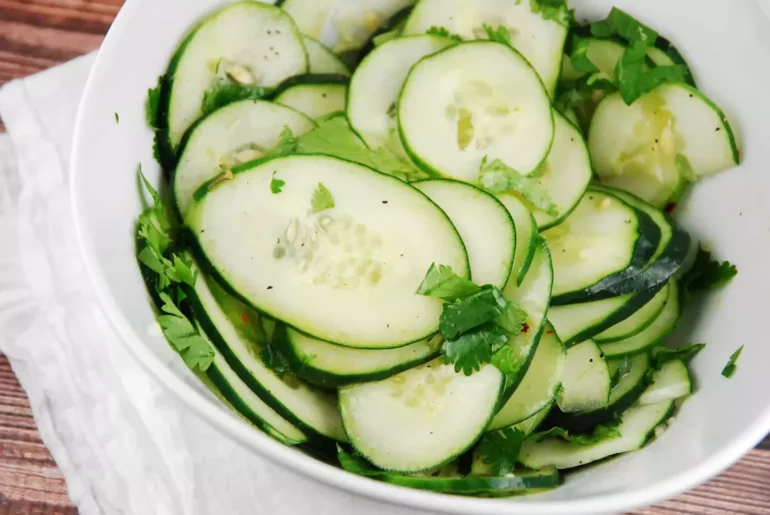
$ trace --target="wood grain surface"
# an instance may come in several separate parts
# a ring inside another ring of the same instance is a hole
[[[0,0],[0,86],[9,80],[31,74],[96,49],[124,0]],[[76,515],[77,511],[69,500],[64,479],[39,436],[25,393],[18,384],[7,360],[0,354],[0,515]],[[651,508],[639,511],[639,515],[719,515],[723,514],[770,515],[770,442],[767,441],[720,477],[684,495]],[[0,132],[4,128],[0,119]]]

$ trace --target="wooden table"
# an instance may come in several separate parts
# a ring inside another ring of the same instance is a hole
[[[97,48],[124,0],[0,0],[0,85],[12,79],[34,73]],[[64,480],[39,435],[25,394],[18,384],[7,360],[0,354],[0,515],[77,515],[68,497]],[[770,440],[751,453],[722,476],[699,488],[676,499],[637,513],[652,515],[695,514],[757,514],[770,515]]]

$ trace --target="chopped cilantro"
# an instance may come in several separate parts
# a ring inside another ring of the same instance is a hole
[[[426,274],[416,293],[420,295],[435,297],[448,301],[453,301],[479,290],[479,286],[474,283],[470,280],[461,277],[456,274],[451,267],[444,265],[437,265],[433,263]]]
[[[482,437],[475,451],[475,455],[486,465],[490,466],[490,474],[494,476],[504,476],[513,472],[518,459],[521,447],[526,439],[526,434],[521,429],[509,427],[498,431],[489,432]]]
[[[481,325],[495,320],[506,312],[509,303],[503,296],[499,289],[490,286],[486,286],[454,302],[445,304],[439,322],[439,329],[445,339],[452,340],[464,333]]]
[[[647,51],[651,46],[647,40],[640,39],[631,43],[626,49],[616,67],[616,75],[620,94],[626,104],[631,105],[635,100],[666,82],[683,82],[686,78],[686,69],[683,65],[660,66],[646,69]]]
[[[617,424],[611,424],[609,425],[598,425],[591,434],[580,434],[574,435],[569,433],[567,430],[560,427],[554,427],[542,432],[532,434],[527,441],[538,442],[548,437],[560,438],[574,445],[579,446],[594,444],[606,439],[621,437],[621,435],[617,428]]]
[[[295,152],[297,148],[297,139],[290,128],[285,125],[280,133],[279,140],[271,150],[269,154],[273,157],[277,157],[289,155]]]
[[[156,87],[149,89],[146,101],[145,108],[146,120],[149,127],[155,129],[159,129],[159,110],[162,86],[166,77],[160,76]]]
[[[694,293],[699,291],[715,289],[723,286],[730,282],[737,274],[737,267],[728,261],[724,261],[720,262],[712,259],[711,253],[700,247],[696,258],[691,269],[682,277],[681,281],[683,296],[686,298]]]
[[[492,193],[500,193],[506,191],[513,191],[517,193],[536,208],[553,216],[558,216],[558,209],[545,188],[534,178],[524,176],[498,159],[488,163],[486,156],[481,163],[479,178],[484,188]]]
[[[312,196],[311,202],[312,212],[315,213],[329,209],[334,208],[335,204],[331,192],[321,183],[319,183]]]
[[[568,27],[571,26],[574,20],[574,10],[567,8],[567,0],[530,0],[530,9],[535,14],[539,14],[544,20],[553,20]]]
[[[516,334],[520,333],[526,324],[527,316],[526,312],[514,303],[508,302],[501,315],[496,318],[495,322],[511,334]]]
[[[594,25],[599,25],[596,31],[600,33],[605,33],[609,31],[610,35],[616,34],[630,43],[634,43],[638,41],[642,41],[651,46],[655,43],[658,37],[658,33],[632,16],[618,8],[613,7],[606,21],[598,24],[593,24],[591,28],[592,35],[597,35],[594,32]]]
[[[337,447],[337,455],[339,463],[344,470],[352,473],[364,476],[376,476],[384,473],[384,471],[378,469],[361,456],[354,452],[349,452],[338,444]]]
[[[501,327],[493,324],[488,323],[463,334],[455,339],[445,341],[442,346],[442,352],[444,363],[448,365],[453,364],[456,372],[462,371],[465,375],[469,376],[480,369],[482,365],[491,362],[493,354],[510,341],[510,334]]]
[[[576,71],[583,73],[595,73],[599,71],[595,64],[588,58],[587,53],[590,43],[590,39],[584,38],[577,35],[573,35],[572,47],[572,51],[570,55],[571,64]]]
[[[204,94],[201,109],[203,115],[206,115],[220,108],[237,101],[246,100],[259,100],[264,98],[271,94],[274,90],[270,88],[251,86],[245,86],[234,83],[221,83],[212,85]]]
[[[721,373],[725,378],[731,378],[734,374],[737,368],[736,364],[737,360],[740,356],[744,348],[743,344],[731,355],[726,365],[723,369]]]
[[[438,36],[447,38],[452,39],[458,41],[462,41],[463,39],[462,37],[456,34],[449,32],[445,27],[431,26],[426,32],[426,34]]]
[[[603,38],[601,39],[610,38],[614,34],[612,29],[607,21],[594,22],[590,25],[590,29],[591,35],[597,38]]]
[[[167,293],[161,292],[160,297],[163,304],[161,308],[164,314],[158,317],[158,321],[168,341],[179,353],[189,368],[200,371],[206,371],[213,361],[214,353],[208,341],[201,335],[193,324],[181,311]]]
[[[171,244],[172,217],[170,208],[162,202],[158,193],[151,185],[142,172],[141,165],[138,165],[137,173],[143,186],[150,195],[153,201],[154,205],[139,217],[138,224],[138,234],[140,238],[146,241],[148,246],[159,256],[163,255]]]
[[[654,349],[652,353],[652,358],[656,368],[660,368],[664,364],[670,361],[679,360],[686,362],[690,360],[704,348],[705,348],[705,344],[693,344],[677,348],[658,347]]]
[[[116,111],[114,114],[114,116],[116,124],[119,123],[120,119],[119,115]]]
[[[513,48],[513,45],[511,37],[511,31],[507,26],[499,25],[496,29],[487,24],[483,24],[482,28],[489,41],[497,42]]]
[[[271,192],[274,194],[278,194],[281,193],[282,189],[286,182],[275,177],[277,172],[274,170],[270,185]]]

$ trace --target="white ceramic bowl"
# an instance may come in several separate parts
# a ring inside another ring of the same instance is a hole
[[[767,91],[770,80],[770,4],[759,0],[572,0],[578,7],[578,19],[599,19],[614,4],[646,19],[675,42],[692,64],[700,86],[726,111],[742,138],[744,151],[741,167],[701,182],[677,215],[684,226],[713,247],[717,255],[737,263],[740,273],[728,288],[706,298],[695,323],[683,323],[682,340],[707,343],[707,348],[693,361],[698,391],[685,405],[666,434],[641,451],[569,476],[562,489],[526,498],[491,500],[453,497],[390,486],[346,473],[271,440],[233,416],[199,385],[161,337],[147,333],[155,318],[134,258],[134,223],[141,210],[135,170],[140,161],[152,182],[160,183],[160,172],[152,157],[152,136],[145,123],[144,106],[147,90],[155,85],[180,39],[196,20],[222,3],[215,0],[128,0],[106,39],[90,77],[78,117],[73,156],[74,180],[73,195],[80,242],[103,307],[129,350],[160,381],[199,414],[227,435],[275,462],[336,487],[389,502],[436,511],[481,514],[594,514],[624,511],[668,498],[713,477],[741,457],[770,431],[770,350],[763,327],[770,296],[770,101]],[[730,354],[741,344],[746,346],[735,377],[728,380],[719,375]],[[120,123],[116,125],[113,113],[120,113]]]

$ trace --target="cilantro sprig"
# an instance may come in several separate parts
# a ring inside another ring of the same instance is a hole
[[[558,207],[553,201],[545,188],[534,178],[524,176],[498,159],[489,162],[485,156],[481,161],[479,179],[483,187],[492,193],[501,193],[507,191],[513,191],[517,193],[537,209],[554,216],[558,216]]]
[[[454,301],[464,296],[478,291],[480,287],[470,280],[459,276],[455,274],[451,267],[443,265],[437,265],[434,263],[430,267],[416,293],[420,295],[435,297],[447,301]]]
[[[456,41],[463,41],[462,37],[454,33],[452,33],[444,27],[432,26],[426,32],[426,34],[431,35],[452,39]]]
[[[527,438],[526,434],[521,429],[509,427],[501,430],[488,433],[481,439],[474,452],[475,458],[480,460],[489,467],[489,474],[493,476],[504,476],[513,472],[519,456],[522,445]]]
[[[681,287],[683,292],[683,296],[687,298],[696,292],[717,289],[729,283],[738,273],[736,266],[728,261],[719,261],[712,258],[711,252],[705,250],[701,247],[698,252],[691,268],[681,279]]]
[[[487,24],[483,24],[482,29],[489,41],[497,42],[513,48],[512,37],[511,31],[507,26],[500,25],[495,28]]]
[[[159,295],[163,303],[161,309],[164,314],[158,316],[158,321],[168,341],[179,353],[189,368],[202,371],[206,371],[214,359],[214,353],[210,344],[199,332],[190,320],[177,306],[168,293],[162,292]]]
[[[727,363],[723,369],[721,373],[725,378],[731,378],[734,374],[737,368],[737,361],[741,354],[744,348],[743,344],[731,355]]]
[[[322,183],[318,183],[318,185],[312,196],[311,203],[312,212],[315,213],[334,208],[335,206],[333,196],[326,186]]]

